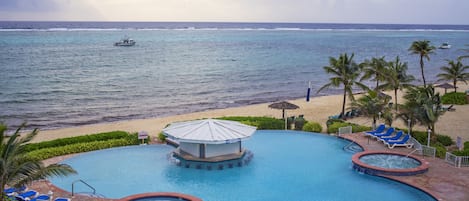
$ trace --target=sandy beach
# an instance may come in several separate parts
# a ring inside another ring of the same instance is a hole
[[[157,136],[166,125],[178,121],[182,121],[206,118],[213,118],[227,116],[264,116],[280,118],[283,111],[274,109],[268,108],[269,103],[264,103],[239,107],[204,111],[192,113],[159,118],[141,119],[108,123],[86,125],[60,129],[40,131],[34,141],[43,141],[66,137],[120,130],[131,132],[146,131],[152,136]],[[297,116],[303,114],[306,120],[321,123],[324,129],[326,128],[325,123],[329,116],[340,113],[342,100],[342,95],[332,95],[328,96],[314,97],[307,103],[304,98],[289,101],[301,107],[299,109],[286,111],[286,116]],[[437,132],[442,134],[449,135],[455,140],[457,136],[461,137],[464,141],[469,141],[469,114],[469,105],[454,105],[455,111],[447,112],[441,117],[436,126]],[[349,120],[352,122],[371,126],[371,120],[363,117],[359,117]],[[458,83],[458,91],[464,92],[465,90],[469,89],[469,85],[462,83]],[[395,120],[392,126],[406,128],[406,124],[400,120]],[[402,103],[402,92],[398,92],[398,102]],[[415,130],[426,130],[421,126],[416,126]],[[444,89],[436,88],[442,94],[444,94]],[[394,96],[390,90],[387,94]],[[347,99],[347,107],[349,102]],[[448,92],[452,91],[451,88]]]

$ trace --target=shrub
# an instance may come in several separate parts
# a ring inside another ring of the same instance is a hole
[[[445,146],[449,146],[455,143],[453,141],[451,138],[451,137],[445,135],[441,135],[437,134],[436,136],[437,142],[438,142]]]
[[[339,128],[341,127],[352,126],[352,132],[354,133],[358,132],[367,131],[371,130],[371,127],[358,125],[356,124],[345,122],[333,122],[328,128],[328,133],[337,133]]]
[[[452,153],[458,156],[469,156],[469,149],[465,149],[461,151],[453,151]]]
[[[343,120],[339,119],[328,119],[326,122],[326,126],[328,127],[334,123],[337,122],[342,122],[340,123],[345,122]]]
[[[54,140],[35,143],[26,144],[25,149],[27,152],[46,148],[58,147],[72,144],[89,142],[100,141],[104,141],[112,139],[119,139],[126,138],[130,135],[126,132],[122,131],[112,131],[114,132],[110,132],[95,134],[87,135],[58,139]]]
[[[446,152],[447,150],[445,146],[439,143],[437,143],[435,147],[436,149],[436,157],[441,158],[445,158]]]
[[[244,124],[253,126],[257,127],[258,130],[264,130],[268,129],[277,130],[284,129],[285,125],[285,121],[281,119],[277,119],[269,117],[243,117],[235,116],[233,117],[222,117],[217,119],[219,119],[237,121]]]
[[[442,96],[441,98],[442,104],[451,104],[462,105],[467,104],[466,94],[462,92],[450,92],[452,93],[447,93]]]
[[[166,140],[166,136],[162,133],[164,132],[160,132],[158,135],[158,140],[162,142],[165,142]]]
[[[464,142],[464,150],[469,150],[469,141],[465,141],[467,142]]]
[[[416,130],[412,131],[412,137],[416,139],[417,141],[423,145],[426,145],[427,143],[427,134],[428,136],[427,132],[423,131],[414,131]]]
[[[37,160],[42,160],[50,158],[57,156],[65,155],[69,154],[86,152],[114,147],[123,146],[133,145],[138,144],[138,140],[136,134],[131,137],[119,139],[112,139],[104,141],[99,141],[79,143],[71,144],[59,147],[53,147],[40,149],[29,152],[27,156]]]
[[[306,123],[303,127],[303,131],[314,132],[318,133],[322,132],[322,127],[319,123],[315,122],[310,122]]]

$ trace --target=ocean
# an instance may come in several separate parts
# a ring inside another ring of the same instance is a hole
[[[329,80],[322,67],[328,65],[329,57],[337,57],[342,53],[355,54],[354,60],[358,63],[370,58],[384,56],[389,61],[398,56],[409,65],[409,73],[420,79],[419,56],[409,54],[408,48],[414,40],[430,40],[435,47],[446,41],[453,46],[447,50],[436,50],[425,63],[425,74],[429,82],[435,82],[440,67],[445,65],[447,59],[453,59],[468,53],[461,49],[468,49],[469,39],[469,25],[390,25],[368,24],[318,24],[296,23],[211,23],[169,22],[0,22],[0,120],[13,128],[26,121],[30,128],[52,129],[89,124],[168,116],[206,110],[239,106],[305,97],[308,83],[312,83],[312,96],[318,96],[341,93],[340,89],[330,89],[317,94],[317,90]],[[133,38],[137,43],[131,47],[117,47],[112,45],[125,36]]]

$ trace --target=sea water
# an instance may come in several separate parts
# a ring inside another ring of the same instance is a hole
[[[274,23],[149,23],[127,22],[123,23],[83,22],[0,22],[0,120],[13,127],[25,121],[32,127],[46,129],[125,120],[167,116],[211,109],[232,107],[304,97],[310,80],[314,96],[340,93],[341,89],[330,89],[316,95],[316,92],[329,78],[322,68],[328,64],[329,57],[337,57],[342,53],[354,54],[354,60],[358,63],[370,58],[383,56],[389,61],[398,56],[409,65],[409,73],[420,79],[419,56],[409,54],[408,49],[412,42],[418,40],[430,40],[435,47],[444,42],[451,44],[453,48],[446,50],[436,50],[425,63],[425,71],[428,81],[434,82],[441,66],[447,64],[446,59],[454,59],[468,53],[462,50],[469,39],[469,26],[439,25],[386,25],[354,24],[296,24]],[[127,35],[138,43],[131,47],[117,47],[112,44]]]

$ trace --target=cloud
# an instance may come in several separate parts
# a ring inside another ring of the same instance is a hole
[[[0,20],[9,19],[62,20],[127,21],[227,21],[250,22],[314,22],[337,23],[380,23],[433,24],[469,24],[469,14],[466,10],[469,6],[469,1],[465,0],[340,0],[0,0]]]
[[[4,11],[25,12],[48,12],[60,9],[58,5],[60,5],[54,0],[2,0],[0,4],[0,11]]]

